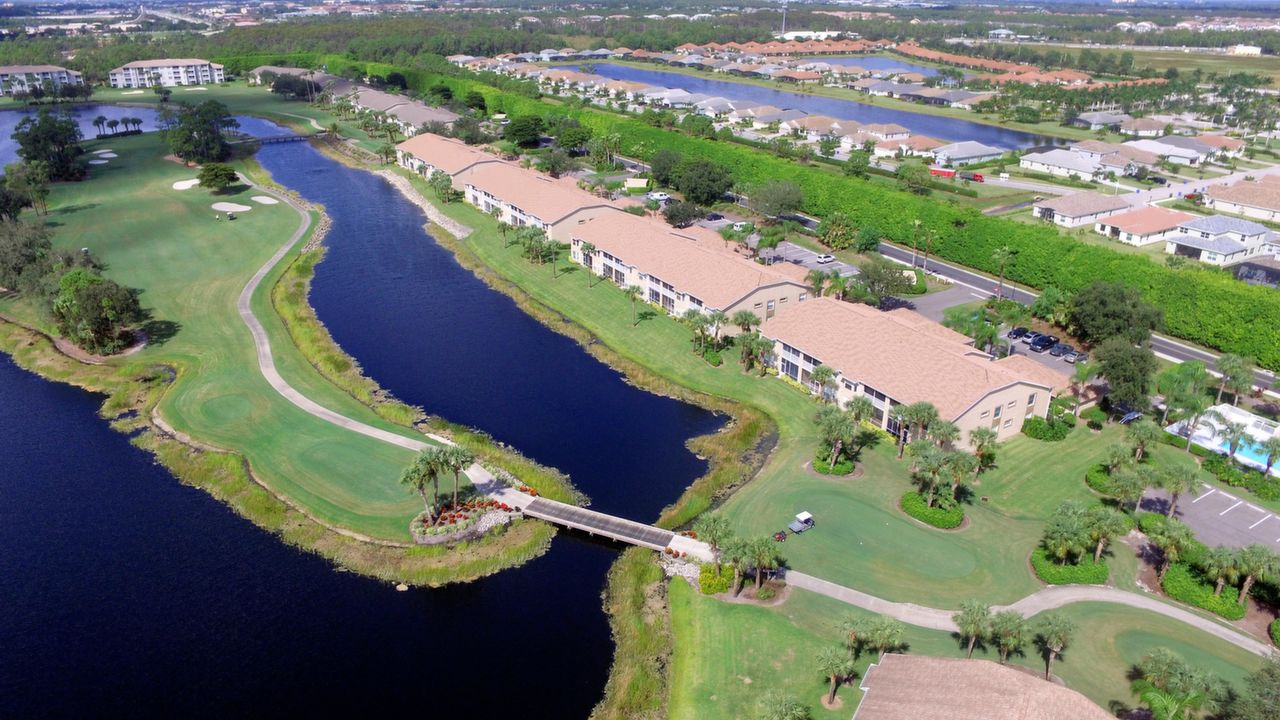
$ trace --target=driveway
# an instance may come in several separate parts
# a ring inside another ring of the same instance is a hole
[[[854,266],[839,260],[823,264],[818,262],[819,253],[783,240],[775,250],[775,256],[777,260],[789,262],[811,270],[817,269],[826,271],[835,270],[842,276],[852,276],[858,274],[858,269]]]
[[[1243,490],[1224,491],[1203,484],[1199,495],[1192,497],[1184,495],[1179,500],[1176,516],[1190,527],[1200,540],[1211,547],[1223,545],[1239,548],[1258,543],[1273,548],[1280,548],[1280,517],[1246,499]],[[1142,498],[1141,509],[1153,512],[1166,513],[1168,506],[1168,494],[1161,490],[1151,490]]]
[[[902,298],[907,305],[916,311],[937,322],[942,322],[946,309],[963,304],[985,301],[989,296],[975,291],[968,287],[961,285],[955,285],[950,288],[923,296]]]

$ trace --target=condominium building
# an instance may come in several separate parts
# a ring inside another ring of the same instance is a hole
[[[109,74],[109,85],[114,88],[141,88],[157,86],[170,87],[221,83],[225,81],[224,66],[201,59],[157,59],[135,61],[111,70]]]
[[[396,149],[398,164],[428,178],[436,171],[444,172],[454,179],[465,171],[480,164],[502,162],[499,158],[481,151],[462,142],[430,133],[421,133],[398,144]],[[462,186],[455,182],[455,190],[463,190]]]
[[[52,84],[55,88],[64,85],[84,85],[81,73],[58,66],[48,65],[14,65],[12,66],[0,66],[0,96],[12,95],[29,91],[33,87],[43,86],[47,82]]]

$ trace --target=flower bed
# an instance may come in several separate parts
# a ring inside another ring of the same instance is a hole
[[[899,507],[907,514],[913,518],[931,526],[941,529],[956,529],[964,522],[964,510],[958,505],[950,509],[945,509],[938,507],[928,507],[925,498],[915,491],[909,491],[902,496]]]
[[[1105,561],[1095,563],[1091,554],[1087,553],[1078,564],[1061,564],[1049,557],[1044,548],[1038,548],[1031,554],[1031,563],[1037,577],[1047,584],[1055,585],[1078,584],[1100,585],[1106,583],[1109,575],[1109,569]]]
[[[495,500],[471,500],[455,508],[447,507],[441,511],[434,524],[428,526],[425,521],[425,514],[419,514],[412,520],[410,530],[417,544],[439,544],[450,543],[477,536],[498,525],[506,524],[514,508]]]

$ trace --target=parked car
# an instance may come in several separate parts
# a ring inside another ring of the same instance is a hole
[[[1087,352],[1080,351],[1076,351],[1065,355],[1063,359],[1067,362],[1072,364],[1088,362],[1089,356]]]
[[[705,219],[711,221],[718,221],[724,219],[724,215],[714,212],[706,214]]]
[[[831,255],[827,254],[819,254],[815,259],[818,264],[827,264],[835,261],[835,257]]]
[[[671,197],[668,193],[660,191],[652,191],[646,194],[647,199],[652,201],[663,202],[671,199]]]
[[[1156,175],[1149,175],[1147,179],[1156,185],[1162,186],[1167,184],[1167,179],[1162,176]]]
[[[741,232],[745,231],[751,227],[751,223],[743,221],[733,223],[733,228],[734,232]]]
[[[1067,344],[1061,342],[1049,349],[1049,354],[1054,357],[1063,357],[1069,354],[1074,354],[1074,348]]]
[[[1043,335],[1038,332],[1033,331],[1029,331],[1020,337],[1020,341],[1024,344],[1030,344]]]
[[[1059,343],[1059,338],[1051,335],[1041,335],[1030,344],[1030,348],[1033,352],[1042,353],[1053,347]]]
[[[1030,331],[1024,327],[1015,327],[1008,332],[1007,337],[1010,339],[1017,339],[1026,335]]]

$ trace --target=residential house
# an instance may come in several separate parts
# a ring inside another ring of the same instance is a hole
[[[1082,112],[1073,120],[1071,124],[1093,131],[1114,129],[1124,122],[1131,119],[1129,115],[1124,113],[1109,111]]]
[[[111,88],[143,88],[157,85],[167,87],[221,83],[225,81],[224,66],[201,59],[156,59],[130,62],[109,72],[109,83]]]
[[[1066,178],[1075,178],[1083,180],[1091,180],[1101,169],[1099,158],[1061,148],[1037,153],[1026,153],[1019,158],[1019,168]]]
[[[810,387],[814,368],[827,364],[836,374],[832,398],[839,406],[856,396],[869,397],[876,411],[871,421],[895,435],[907,431],[893,420],[892,408],[918,402],[932,402],[941,417],[960,426],[962,439],[975,427],[990,427],[1003,439],[1017,435],[1025,418],[1045,416],[1054,391],[1066,384],[1065,377],[1021,355],[998,360],[972,347],[968,338],[906,308],[885,312],[866,305],[819,296],[765,320],[759,331],[775,343],[771,361],[782,376]]]
[[[1083,192],[1035,202],[1032,209],[1033,216],[1065,227],[1077,227],[1083,225],[1096,223],[1100,219],[1128,210],[1130,206],[1126,200],[1118,196],[1103,195],[1092,192]]]
[[[1146,151],[1153,154],[1174,164],[1191,166],[1195,166],[1202,162],[1207,156],[1207,152],[1183,147],[1170,142],[1174,137],[1168,136],[1155,139],[1146,139],[1127,141],[1124,145]]]
[[[572,259],[595,274],[623,286],[641,287],[644,299],[679,317],[692,308],[707,313],[719,310],[730,316],[741,309],[750,311],[763,321],[805,301],[810,291],[804,279],[805,269],[790,264],[762,265],[729,248],[720,234],[702,227],[674,228],[659,220],[616,211],[606,212],[578,211],[556,226],[552,237],[570,245]],[[734,335],[739,328],[726,326],[718,329],[721,335]]]
[[[780,127],[782,123],[790,121],[798,120],[808,115],[804,111],[796,109],[787,109],[774,112],[757,114],[753,121],[753,126],[757,129],[765,129],[773,123],[778,123]]]
[[[911,133],[908,129],[900,125],[892,123],[872,123],[870,124],[862,125],[860,129],[865,133],[881,140],[900,140],[910,137]]]
[[[938,164],[957,166],[997,159],[1004,154],[1003,150],[974,141],[964,141],[938,147],[932,152]]]
[[[1095,704],[1079,692],[1041,678],[1025,670],[983,659],[947,658],[887,653],[865,671],[860,686],[864,693],[851,720],[926,720],[937,718],[957,720],[1114,720],[1114,714]]]
[[[429,133],[421,133],[398,144],[396,150],[398,164],[428,178],[438,169],[455,178],[465,171],[475,166],[488,163],[501,163],[499,159],[457,140]],[[464,189],[455,181],[454,187],[457,191]]]
[[[773,75],[774,79],[784,82],[796,84],[815,84],[821,81],[822,77],[821,73],[811,71],[787,69],[778,72]]]
[[[81,73],[58,66],[48,65],[13,65],[9,66],[0,66],[0,96],[10,95],[27,92],[33,87],[43,87],[45,83],[51,84],[55,89],[65,85],[83,85],[83,77]]]
[[[781,123],[779,127],[781,131],[789,133],[797,133],[807,140],[815,141],[825,136],[839,135],[844,128],[844,122],[830,117],[818,115],[806,115],[801,117],[790,119]]]
[[[1095,223],[1096,232],[1111,239],[1131,245],[1142,246],[1158,242],[1170,235],[1178,232],[1179,226],[1183,223],[1193,220],[1198,216],[1157,206],[1145,206],[1108,217]]]
[[[1189,258],[1217,266],[1232,265],[1265,253],[1264,249],[1271,239],[1271,233],[1266,227],[1251,221],[1219,215],[1214,215],[1185,221],[1178,226],[1178,232],[1166,238],[1166,253]]]
[[[1131,118],[1119,124],[1119,131],[1123,134],[1130,136],[1142,138],[1150,138],[1162,136],[1168,126],[1166,122],[1152,118]]]
[[[403,134],[410,136],[418,134],[424,126],[430,123],[439,123],[449,128],[459,118],[458,114],[443,108],[433,107],[417,101],[411,101],[394,106],[387,112],[388,118],[398,126]]]
[[[1212,154],[1218,157],[1227,158],[1239,157],[1243,152],[1247,144],[1244,140],[1227,136],[1222,134],[1200,134],[1194,138],[1200,142],[1211,147],[1216,151]]]
[[[1242,215],[1249,218],[1268,221],[1277,221],[1280,217],[1280,185],[1270,183],[1241,181],[1229,186],[1210,186],[1204,193],[1206,205],[1215,211]]]
[[[505,163],[484,163],[474,165],[455,176],[455,185],[463,187],[464,197],[468,203],[494,216],[500,221],[516,227],[531,226],[539,228],[555,238],[554,226],[572,214],[580,213],[579,218],[586,217],[586,213],[619,212],[618,205],[578,188],[572,178],[554,179],[541,173]]]
[[[919,156],[932,157],[934,150],[947,144],[940,140],[926,136],[918,135],[913,135],[906,138],[891,140],[884,140],[877,143],[874,148],[874,156],[879,157],[894,157],[900,153],[906,156]]]

